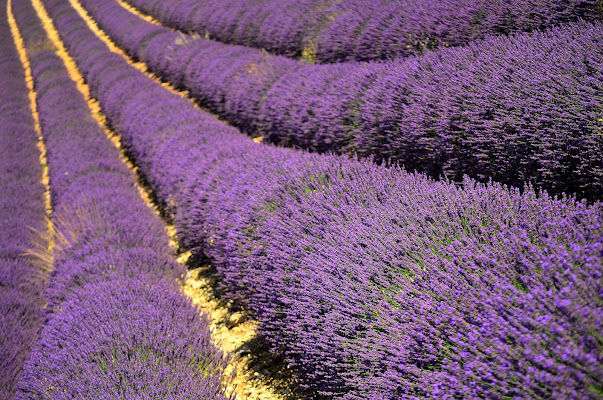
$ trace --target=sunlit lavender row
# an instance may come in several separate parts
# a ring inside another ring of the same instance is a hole
[[[307,64],[263,53],[259,50],[192,38],[145,21],[124,9],[114,0],[82,0],[83,4],[104,30],[135,59],[145,61],[152,71],[189,92],[203,104],[245,132],[269,142],[317,151],[351,154],[399,163],[410,171],[417,170],[435,178],[443,176],[460,182],[465,174],[484,183],[491,179],[517,187],[529,182],[554,194],[568,193],[592,200],[601,200],[603,196],[603,117],[601,110],[603,96],[603,24],[579,22],[541,32],[505,37],[493,37],[461,48],[436,51],[424,56],[384,63],[347,63],[324,66]]]
[[[601,204],[588,205],[569,198],[555,199],[526,187],[523,192],[493,183],[435,181],[424,176],[339,156],[327,156],[257,144],[149,79],[110,51],[87,27],[66,0],[44,0],[60,34],[100,102],[110,124],[116,129],[164,209],[175,220],[183,246],[211,258],[226,294],[247,307],[260,322],[260,331],[276,352],[284,355],[308,397],[360,399],[393,398],[523,398],[596,399],[600,394],[601,344],[597,337],[603,314],[597,299],[600,294],[603,233]]]
[[[186,32],[193,32],[227,43],[262,48],[274,53],[291,57],[301,57],[307,61],[324,63],[356,60],[361,61],[391,58],[416,54],[433,48],[463,45],[491,34],[503,34],[531,31],[581,19],[598,19],[603,17],[603,6],[596,0],[510,0],[504,1],[456,0],[267,0],[250,2],[237,0],[175,0],[171,1],[153,0],[127,0],[125,1],[170,26]]]
[[[44,287],[44,276],[33,257],[24,255],[36,242],[44,246],[39,234],[45,233],[45,219],[44,186],[42,182],[42,171],[37,144],[38,138],[34,126],[23,68],[12,39],[6,13],[6,1],[0,1],[0,399],[11,399],[16,391],[16,382],[37,336],[40,325],[43,302],[41,295]]]
[[[13,12],[23,38],[31,66],[42,133],[48,150],[53,220],[56,230],[54,260],[44,295],[46,303],[42,329],[36,336],[36,343],[23,368],[15,399],[107,399],[124,398],[128,399],[185,398],[226,399],[223,383],[224,356],[212,343],[207,319],[179,292],[179,283],[185,271],[174,261],[163,223],[141,198],[132,173],[119,157],[119,153],[90,113],[88,106],[45,33],[30,2],[13,2]]]

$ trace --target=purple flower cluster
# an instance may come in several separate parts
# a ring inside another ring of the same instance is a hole
[[[17,398],[146,399],[226,399],[223,384],[224,355],[212,344],[207,318],[178,291],[184,269],[173,258],[163,223],[140,197],[133,174],[119,158],[119,153],[90,113],[87,103],[48,39],[30,2],[13,2],[14,15],[22,34],[31,66],[42,131],[47,145],[54,221],[58,234],[53,270],[50,276],[44,326],[21,376]]]
[[[32,247],[33,231],[45,232],[45,218],[44,188],[37,144],[37,137],[31,112],[24,72],[8,24],[6,12],[6,1],[0,1],[0,399],[12,399],[16,389],[15,383],[35,341],[40,324],[42,305],[41,294],[44,288],[44,277],[32,258],[24,256],[25,252]]]
[[[347,63],[331,65],[311,65],[264,53],[258,50],[193,38],[147,22],[124,9],[113,0],[82,0],[84,4],[103,29],[134,58],[145,61],[151,70],[177,86],[186,89],[206,106],[244,131],[273,143],[324,152],[329,151],[400,163],[407,169],[460,181],[467,175],[484,182],[491,179],[520,188],[526,181],[555,194],[566,193],[593,200],[603,199],[603,124],[601,110],[603,100],[603,25],[580,22],[542,32],[504,37],[491,37],[461,48],[444,49],[421,56],[383,63]]]
[[[130,4],[151,15],[167,25],[186,32],[196,32],[227,43],[263,48],[271,52],[291,57],[304,56],[323,63],[357,60],[362,61],[410,55],[437,47],[462,45],[491,34],[531,31],[580,19],[595,19],[603,17],[603,8],[597,0],[519,0],[497,1],[471,0],[300,0],[267,0],[250,2],[238,0],[178,0],[167,2],[159,0],[125,0]]]
[[[65,0],[43,0],[61,36],[89,82],[91,90],[165,208],[174,219],[183,245],[212,259],[225,292],[248,307],[261,322],[260,330],[277,352],[283,353],[311,398],[378,399],[458,398],[595,399],[601,394],[603,309],[600,305],[603,251],[603,205],[554,198],[526,187],[523,192],[494,183],[436,181],[399,168],[257,144],[144,76],[119,56],[108,51]]]

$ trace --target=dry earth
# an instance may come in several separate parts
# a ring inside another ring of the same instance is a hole
[[[227,390],[241,399],[288,399],[297,399],[296,386],[284,362],[270,354],[265,344],[257,335],[257,322],[251,320],[241,308],[229,301],[224,299],[214,290],[216,277],[209,265],[200,266],[191,260],[189,253],[178,254],[179,248],[175,228],[166,222],[166,233],[170,238],[178,262],[186,264],[189,269],[181,291],[203,312],[210,317],[212,337],[218,347],[231,355],[226,375],[232,373],[233,377],[228,383]],[[87,100],[91,113],[105,132],[107,136],[120,151],[122,161],[126,163],[136,177],[140,194],[148,206],[161,216],[161,210],[154,204],[152,194],[145,185],[139,174],[137,168],[124,151],[119,137],[108,125],[97,101],[90,96],[89,89],[79,71],[75,62],[68,53],[43,5],[40,0],[33,0],[34,6],[57,53],[63,60],[71,77],[77,84],[78,88]],[[162,82],[148,71],[144,63],[134,62],[109,39],[105,33],[100,30],[79,3],[75,0],[70,0],[71,4],[84,19],[93,32],[107,44],[111,50],[121,55],[132,65],[159,83],[167,89],[187,99],[187,92],[177,90],[168,83]],[[40,158],[42,165],[46,167],[45,148],[38,121],[31,74],[28,68],[28,62],[22,40],[12,14],[9,13],[14,36],[19,48],[20,55],[26,69],[27,82],[30,90],[32,112],[36,118],[36,127],[39,137],[39,145],[42,153]],[[44,181],[48,190],[48,169],[44,167]],[[50,199],[47,189],[47,208],[50,213]],[[49,219],[49,229],[52,233],[52,223]],[[51,258],[47,263],[53,264]]]

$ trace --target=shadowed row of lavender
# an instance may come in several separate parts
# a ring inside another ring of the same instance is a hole
[[[22,34],[31,66],[42,131],[48,149],[53,217],[57,232],[55,259],[46,294],[47,305],[43,328],[23,370],[16,398],[141,399],[225,399],[223,381],[224,356],[212,344],[207,320],[178,290],[184,270],[173,259],[162,221],[141,199],[132,173],[120,159],[119,154],[91,114],[84,98],[48,39],[30,2],[13,2],[14,15]]]
[[[248,48],[192,38],[147,22],[124,9],[114,0],[82,0],[83,4],[104,30],[134,58],[146,62],[151,70],[178,87],[186,89],[203,104],[242,130],[256,136],[263,135],[266,141],[321,152],[352,154],[400,163],[408,170],[417,170],[436,178],[444,175],[460,182],[465,174],[481,181],[493,180],[519,187],[527,181],[554,194],[566,193],[593,200],[603,199],[603,62],[603,24],[581,22],[541,32],[508,37],[495,37],[460,48],[437,51],[424,56],[384,63],[349,63],[334,65],[310,65]]]
[[[588,205],[568,199],[555,199],[527,188],[523,194],[494,183],[486,185],[467,179],[462,183],[436,182],[424,176],[343,157],[319,155],[257,144],[144,76],[103,44],[65,0],[44,0],[58,30],[111,123],[138,164],[158,199],[175,221],[180,238],[185,246],[212,259],[226,293],[248,307],[261,322],[260,330],[277,352],[283,353],[310,398],[380,399],[389,398],[457,398],[596,399],[600,390],[602,344],[597,338],[603,315],[597,299],[601,291],[601,263],[603,256],[602,204]]]
[[[37,134],[35,130],[22,66],[12,38],[6,15],[6,0],[0,2],[0,373],[0,399],[10,399],[14,394],[21,369],[36,338],[40,323],[42,305],[41,294],[44,288],[44,277],[32,259],[22,254],[32,247],[32,231],[45,232],[45,222],[44,186],[41,182],[42,172],[37,145]]]
[[[596,0],[519,0],[497,1],[471,0],[304,0],[262,0],[253,2],[236,0],[178,0],[167,2],[159,0],[125,0],[130,4],[170,26],[183,31],[206,35],[226,43],[262,48],[281,55],[325,63],[356,60],[361,61],[407,56],[438,47],[463,45],[491,34],[531,31],[580,19],[603,18],[603,4]]]

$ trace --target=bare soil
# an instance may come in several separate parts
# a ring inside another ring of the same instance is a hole
[[[189,253],[180,253],[175,228],[166,221],[166,233],[170,239],[177,261],[187,265],[188,271],[182,286],[182,293],[190,298],[200,311],[208,315],[213,339],[217,347],[231,355],[226,374],[234,374],[226,389],[230,393],[235,393],[238,399],[269,399],[298,399],[296,385],[285,363],[277,356],[272,355],[257,333],[257,322],[253,321],[241,308],[229,301],[224,299],[214,290],[216,278],[211,266],[198,264],[192,260]],[[52,22],[40,0],[32,0],[35,8],[51,41],[57,50],[57,54],[62,58],[71,76],[86,99],[92,114],[109,138],[120,151],[122,161],[126,163],[136,177],[140,194],[147,204],[159,215],[165,217],[153,200],[152,194],[146,186],[135,165],[128,157],[121,144],[120,138],[110,127],[97,101],[90,96],[89,89],[72,58],[66,50]],[[99,29],[77,0],[70,0],[71,4],[97,36],[105,42],[111,50],[121,55],[131,64],[169,90],[187,99],[187,93],[176,89],[149,73],[143,63],[134,62],[110,40],[106,34]]]

